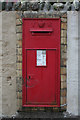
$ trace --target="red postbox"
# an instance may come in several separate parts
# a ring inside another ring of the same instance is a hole
[[[23,106],[26,107],[60,107],[60,19],[55,19],[51,18],[45,19],[47,18],[41,19],[43,18],[36,19],[38,18],[32,19],[23,18],[23,33],[22,58],[22,67],[23,85],[22,90]]]

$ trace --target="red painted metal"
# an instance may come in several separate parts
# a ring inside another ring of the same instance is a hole
[[[60,19],[52,19],[54,18],[49,19],[43,18],[45,19],[36,19],[38,18],[32,19],[28,19],[24,18],[23,21],[23,41],[22,59],[22,74],[23,78],[22,95],[23,101],[22,103],[24,107],[60,107],[60,21],[61,23]],[[37,50],[41,50],[46,51],[46,65],[43,64],[43,65],[38,66],[37,63]]]

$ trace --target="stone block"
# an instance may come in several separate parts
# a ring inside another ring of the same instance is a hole
[[[22,70],[22,63],[17,63],[16,66],[17,70]]]
[[[31,15],[33,16],[30,18],[37,18],[38,16],[37,12],[35,11],[34,13],[33,11]]]
[[[61,89],[66,89],[67,87],[65,86],[67,86],[65,81],[63,82],[62,80],[61,85]]]
[[[22,106],[22,99],[17,99],[17,110],[21,110]]]
[[[23,11],[25,12],[23,13],[25,18],[33,18],[32,12],[27,11]]]
[[[67,38],[61,37],[61,44],[67,44]]]
[[[67,90],[66,89],[62,89],[61,91],[61,95],[62,97],[66,97]]]
[[[16,19],[16,24],[17,26],[22,25],[22,19]]]
[[[61,37],[62,37],[66,38],[67,36],[67,31],[65,30],[61,30]]]
[[[16,48],[17,47],[22,48],[22,40],[17,40]]]
[[[16,36],[17,36],[17,40],[22,40],[22,33],[17,33]]]
[[[22,92],[17,92],[17,99],[22,99]]]
[[[22,84],[18,83],[16,85],[16,92],[22,92]]]
[[[64,110],[68,109],[67,108],[67,105],[65,105],[61,108]]]
[[[16,82],[18,82],[22,81],[22,77],[16,77]]]
[[[67,20],[66,18],[65,18],[61,18],[61,22],[65,22],[66,24]]]
[[[22,55],[17,55],[17,62],[22,62]]]
[[[67,59],[67,53],[61,53],[61,59]]]
[[[17,13],[16,11],[16,19],[19,19],[21,17],[22,11],[18,11]]]
[[[67,51],[67,45],[61,45],[61,53],[66,53]]]
[[[61,73],[62,75],[66,74],[66,67],[61,67]]]
[[[66,103],[66,97],[61,97],[61,105],[67,104]]]
[[[67,23],[62,22],[61,25],[61,29],[67,30]]]
[[[16,26],[16,33],[22,33],[22,26]]]
[[[39,18],[46,18],[46,16],[45,12],[39,12],[38,17]]]
[[[67,18],[67,14],[64,14],[60,17],[64,18]]]
[[[22,77],[22,70],[16,70],[16,77]]]
[[[50,14],[48,11],[46,14],[46,18],[53,18],[53,14]]]
[[[65,59],[61,59],[61,67],[64,66],[64,68],[67,64],[67,60]]]
[[[22,48],[17,48],[16,51],[17,56],[18,55],[22,55]]]
[[[67,75],[61,75],[61,82],[65,82],[67,78]]]

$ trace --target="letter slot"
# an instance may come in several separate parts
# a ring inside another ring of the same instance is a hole
[[[49,30],[31,30],[29,31],[33,34],[31,35],[38,36],[43,36],[52,35],[50,34],[54,31],[51,29]]]

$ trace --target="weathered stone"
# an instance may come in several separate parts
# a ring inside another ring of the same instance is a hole
[[[46,14],[43,12],[39,12],[38,17],[39,18],[46,18]]]
[[[67,88],[66,85],[67,87],[66,82],[61,82],[61,89],[66,89]]]
[[[78,0],[74,0],[73,3],[75,10],[79,10],[80,5]]]
[[[7,11],[12,10],[12,2],[7,2],[6,5],[6,9]]]
[[[67,45],[61,45],[61,52],[62,54],[67,52]]]
[[[67,42],[67,38],[61,37],[61,44],[65,44],[66,46]]]
[[[22,92],[17,92],[17,99],[22,99]]]
[[[20,17],[20,13],[16,11],[16,19],[19,19]]]
[[[67,110],[67,102],[65,105],[60,108],[65,111]]]
[[[23,15],[24,15],[25,18],[32,18],[33,17],[32,12],[28,11],[24,11]]]
[[[64,81],[66,81],[67,77],[66,75],[61,75],[61,82]]]
[[[60,10],[64,8],[64,7],[63,3],[55,3],[54,2],[53,7],[55,10]]]
[[[61,59],[61,67],[66,66],[67,62],[67,60],[65,59]]]
[[[16,48],[17,46],[17,48],[21,48],[22,46],[22,40],[17,40]]]
[[[31,2],[27,2],[27,11],[30,11],[31,9],[31,4],[32,6]]]
[[[66,67],[61,67],[61,74],[64,75],[66,74]]]
[[[22,92],[22,84],[18,83],[16,85],[16,91],[18,92]]]
[[[27,9],[27,2],[21,2],[21,9],[22,11],[26,11]]]
[[[61,95],[62,97],[66,97],[66,93],[67,93],[66,89],[62,89],[61,91]]]
[[[20,84],[21,86],[22,84],[22,77],[16,77],[16,83]]]
[[[61,97],[61,105],[67,104],[66,103],[66,97]]]
[[[31,18],[37,18],[38,16],[38,12],[36,11],[32,11],[31,14]]]
[[[16,51],[17,56],[18,55],[22,55],[22,48],[17,48]]]
[[[51,4],[48,2],[46,2],[45,5],[45,10],[49,10],[48,11],[51,9]]]
[[[39,8],[39,4],[37,2],[33,2],[35,3],[32,3],[31,8],[33,11],[38,11]]]
[[[16,32],[18,33],[22,33],[22,26],[16,26]]]
[[[46,18],[53,18],[53,14],[47,12],[46,14]]]
[[[43,2],[41,2],[40,5],[39,10],[43,10],[44,8],[45,3]]]
[[[13,5],[12,11],[13,10],[20,10],[21,8],[20,9],[21,3],[22,2],[15,2]]]
[[[22,70],[17,70],[17,77],[22,77]]]
[[[67,14],[64,14],[60,17],[64,18],[67,18]]]
[[[61,16],[61,22],[67,22],[67,19],[66,18],[62,18]]]
[[[22,106],[22,99],[17,99],[17,107],[18,109],[16,110],[21,110]]]
[[[22,38],[22,33],[18,33],[16,34],[17,36],[17,40],[21,40]]]
[[[22,63],[17,63],[16,66],[17,70],[22,70]]]
[[[20,56],[17,56],[17,62],[22,62],[22,55],[18,55]]]
[[[16,19],[16,24],[17,26],[22,25],[22,19]]]
[[[63,23],[62,21],[61,25],[61,29],[67,30],[67,23]]]
[[[6,2],[2,2],[1,5],[2,3],[2,10],[5,10],[6,4]]]
[[[67,30],[61,30],[61,37],[65,37],[66,39],[67,35]]]
[[[61,53],[61,59],[67,59],[67,53]]]
[[[2,51],[4,55],[3,57],[2,55],[2,70],[4,70],[4,72],[2,72],[2,77],[3,75],[2,80],[2,105],[3,107],[2,112],[6,117],[6,115],[10,116],[16,113],[16,34],[15,30],[16,28],[15,23],[16,21],[15,16],[15,12],[9,11],[11,12],[5,12],[5,10],[2,14],[2,33],[3,31],[2,39],[3,37],[2,42],[5,44],[2,47]],[[8,54],[5,53],[9,52],[8,53]],[[1,65],[0,68],[1,70]],[[1,92],[1,87],[0,90]],[[1,110],[1,106],[0,108]],[[0,47],[1,48],[1,45]],[[1,53],[1,50],[0,51]]]
[[[65,6],[66,8],[66,10],[71,10],[71,3],[70,2],[66,2]]]

